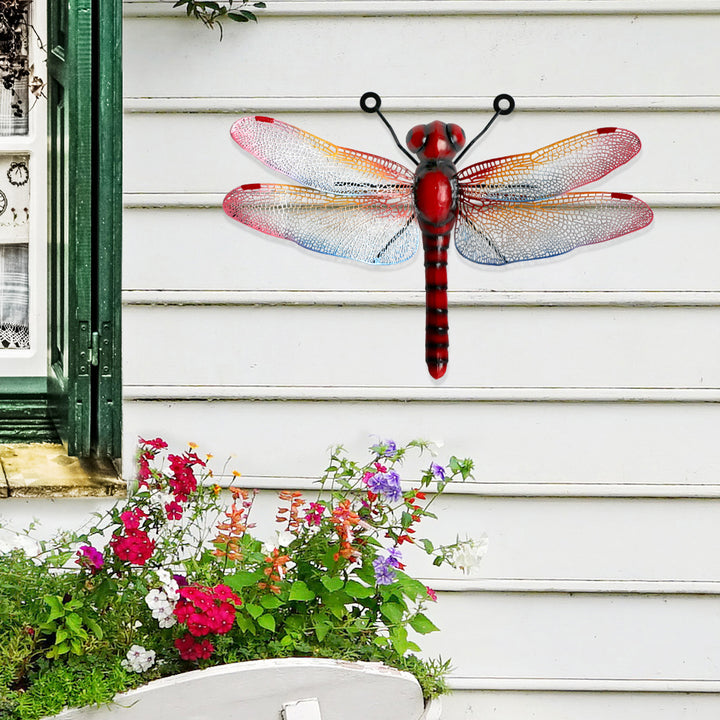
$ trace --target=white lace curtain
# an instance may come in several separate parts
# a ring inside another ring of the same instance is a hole
[[[0,348],[29,348],[28,285],[28,247],[25,243],[21,245],[0,245]]]

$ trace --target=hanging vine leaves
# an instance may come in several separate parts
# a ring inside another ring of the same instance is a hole
[[[199,20],[207,27],[211,29],[217,25],[220,32],[220,39],[222,39],[222,20],[226,19],[237,22],[246,22],[253,21],[257,22],[257,18],[254,12],[247,7],[262,9],[266,7],[266,2],[250,2],[250,0],[225,0],[225,2],[217,2],[205,0],[178,0],[173,7],[185,7],[187,16],[192,16]]]
[[[0,82],[5,89],[12,92],[11,108],[15,117],[23,116],[22,99],[16,95],[15,87],[16,83],[29,75],[27,56],[28,11],[31,0],[0,0]]]

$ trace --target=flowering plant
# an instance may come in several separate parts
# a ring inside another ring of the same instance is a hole
[[[371,460],[361,465],[349,459],[342,448],[336,448],[311,500],[296,491],[280,491],[273,540],[265,543],[255,533],[259,494],[231,483],[227,498],[194,444],[181,454],[167,454],[163,439],[139,441],[137,487],[126,502],[97,517],[90,530],[66,536],[57,545],[39,544],[38,551],[0,550],[0,716],[28,720],[59,712],[63,706],[99,702],[146,681],[196,667],[268,657],[315,656],[383,662],[415,673],[428,697],[443,691],[448,662],[420,659],[414,637],[437,630],[425,611],[437,598],[433,590],[406,572],[406,549],[413,546],[432,556],[434,565],[449,564],[469,572],[484,553],[484,542],[463,539],[442,547],[419,535],[420,525],[434,516],[430,507],[449,482],[470,477],[472,462],[451,457],[446,467],[433,462],[412,487],[401,483],[398,467],[409,450],[427,451],[427,443],[415,441],[402,448],[387,440],[371,447]]]

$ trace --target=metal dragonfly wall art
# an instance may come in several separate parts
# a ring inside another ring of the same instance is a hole
[[[313,251],[376,265],[399,264],[415,255],[421,239],[425,257],[426,308],[426,364],[433,379],[444,376],[448,361],[447,252],[452,232],[460,255],[478,264],[498,265],[558,255],[584,245],[606,241],[643,228],[652,221],[653,212],[643,201],[629,194],[613,192],[570,192],[608,174],[634,157],[642,147],[638,136],[627,130],[609,126],[581,133],[531,152],[486,160],[457,171],[456,164],[499,116],[511,113],[515,104],[511,95],[498,95],[494,102],[495,113],[482,131],[467,144],[462,127],[437,121],[411,128],[404,148],[380,109],[381,99],[376,93],[364,93],[360,102],[363,111],[379,114],[398,146],[416,166],[413,171],[390,159],[332,144],[287,123],[262,116],[240,118],[231,128],[231,136],[241,147],[270,167],[303,185],[245,184],[228,193],[222,206],[229,216],[268,235],[285,238]]]

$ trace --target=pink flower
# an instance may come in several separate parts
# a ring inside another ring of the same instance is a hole
[[[88,570],[93,573],[98,571],[104,564],[103,554],[93,547],[85,545],[78,550],[77,555],[76,564]]]
[[[325,508],[322,504],[311,502],[309,505],[309,510],[306,512],[305,519],[309,526],[316,526],[320,525]]]
[[[437,595],[435,591],[428,586],[426,586],[426,591],[428,596],[433,602],[437,602]]]

